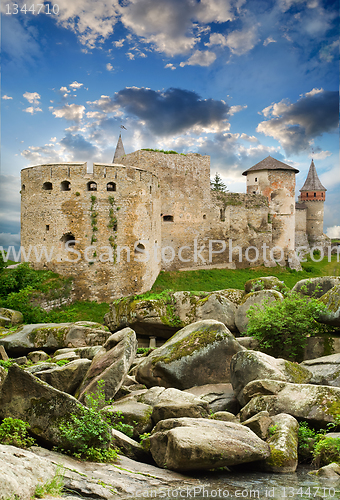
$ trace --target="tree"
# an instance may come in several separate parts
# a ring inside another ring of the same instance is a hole
[[[226,192],[228,191],[227,187],[223,182],[221,176],[216,172],[215,176],[214,176],[213,180],[210,181],[211,189],[215,191]]]

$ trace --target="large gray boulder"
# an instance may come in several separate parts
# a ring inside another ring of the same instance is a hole
[[[231,384],[225,384],[208,384],[201,386],[195,386],[185,390],[184,392],[188,392],[208,403],[212,412],[227,411],[232,413],[237,414],[240,408],[239,403],[235,395],[235,393]]]
[[[244,286],[246,294],[257,291],[264,290],[275,290],[281,292],[287,290],[287,286],[275,276],[265,276],[267,277],[254,278],[247,281]]]
[[[50,352],[60,348],[69,347],[83,347],[104,344],[111,333],[106,330],[105,327],[97,323],[85,322],[76,322],[74,323],[46,323],[26,325],[19,328],[15,333],[0,339],[0,345],[3,345],[10,356],[14,356],[25,355],[34,350],[41,349]]]
[[[150,438],[150,450],[153,458],[158,466],[178,471],[199,470],[204,470],[250,462],[267,458],[270,453],[268,444],[261,440],[248,428],[236,423],[207,419],[178,418],[160,421],[155,427]]]
[[[86,395],[96,393],[98,389],[98,382],[101,380],[105,381],[104,390],[106,400],[112,399],[120,388],[126,376],[135,357],[137,349],[137,340],[135,332],[130,328],[126,328],[112,335],[111,335],[104,346],[108,350],[104,353],[100,352],[94,357],[81,385],[76,394],[80,401],[85,401]]]
[[[4,326],[4,327],[12,325],[12,326],[17,325],[23,323],[23,316],[21,312],[14,310],[0,307],[0,326]]]
[[[267,441],[270,447],[271,453],[264,463],[264,470],[268,472],[281,473],[286,473],[295,472],[298,464],[298,435],[299,425],[297,420],[289,414],[282,413],[272,417],[272,424],[270,428],[271,434]]]
[[[257,380],[247,385],[243,392],[249,402],[243,407],[240,413],[241,422],[262,411],[268,411],[270,416],[276,415],[280,413],[287,413],[293,416],[298,420],[303,419],[313,424],[325,427],[327,423],[333,423],[336,417],[339,413],[340,405],[340,388],[327,386],[323,386],[308,384],[295,384],[277,381],[267,380]]]
[[[57,389],[68,394],[74,395],[76,391],[82,382],[91,364],[91,361],[86,359],[76,359],[63,366],[56,365],[55,367],[49,369],[34,373],[35,376]]]
[[[308,296],[316,298],[320,298],[335,286],[340,284],[340,277],[334,276],[324,276],[315,278],[301,280],[296,283],[292,290]]]
[[[115,331],[125,326],[131,326],[138,334],[147,335],[156,335],[160,337],[168,338],[183,327],[200,320],[210,319],[214,319],[223,323],[231,330],[235,332],[235,317],[236,307],[235,303],[226,296],[225,291],[212,293],[203,292],[199,296],[189,292],[181,291],[179,292],[169,293],[157,299],[139,299],[134,297],[118,299],[111,304],[109,313],[105,315],[105,322],[111,331]]]
[[[312,378],[310,382],[313,384],[324,385],[328,385],[333,386],[340,387],[340,353],[321,357],[320,358],[304,361],[300,366],[306,367],[312,374]]]
[[[242,392],[245,386],[250,382],[257,379],[266,379],[279,380],[294,383],[306,383],[310,382],[312,375],[310,371],[305,367],[281,358],[277,359],[259,351],[248,350],[239,352],[232,357],[230,366],[231,374],[231,382],[236,395],[241,404],[244,405],[245,403]]]
[[[241,304],[237,308],[235,316],[235,323],[238,330],[241,334],[246,332],[248,325],[249,320],[247,316],[247,312],[252,306],[257,305],[262,306],[267,303],[273,302],[275,300],[283,300],[283,295],[279,291],[273,290],[261,290],[249,293],[243,297]]]
[[[133,428],[133,437],[136,441],[141,434],[150,432],[154,426],[152,415],[153,407],[149,405],[133,400],[130,399],[126,400],[118,401],[111,405],[104,407],[101,411],[104,416],[112,423],[122,422],[124,424],[131,425]]]
[[[64,449],[73,449],[73,444],[68,442],[67,438],[62,436],[60,430],[60,424],[64,424],[68,422],[71,414],[80,415],[89,411],[73,397],[56,389],[27,372],[14,363],[9,369],[6,377],[1,387],[0,396],[0,419],[10,417],[20,419],[29,423],[33,436],[41,439],[45,442],[52,446],[57,446]],[[91,444],[95,447],[104,447],[99,440]]]
[[[4,500],[17,498],[21,500],[30,500],[35,497],[36,487],[50,482],[56,474],[57,466],[50,461],[35,455],[30,451],[16,448],[15,446],[0,445],[0,499]]]
[[[230,382],[230,360],[235,353],[244,349],[239,344],[229,330],[220,322],[213,320],[204,320],[189,325],[178,332],[162,346],[154,351],[138,365],[136,376],[137,381],[149,387],[157,385],[168,387],[173,387],[183,390],[198,385]]]
[[[336,327],[340,327],[340,284],[338,284],[332,288],[320,298],[320,302],[321,302],[327,306],[327,310],[324,314],[323,312],[318,319],[319,322],[327,324]],[[340,277],[338,282],[340,283]]]

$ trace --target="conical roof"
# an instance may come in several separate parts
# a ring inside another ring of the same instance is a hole
[[[268,157],[258,163],[242,173],[242,175],[247,175],[249,171],[250,172],[252,171],[269,170],[286,170],[295,171],[293,172],[297,173],[300,171],[270,156],[268,156]]]
[[[120,133],[118,140],[115,152],[112,163],[118,163],[118,161],[121,157],[125,155],[125,152],[121,136],[121,134]]]
[[[303,186],[300,190],[300,192],[305,191],[326,191],[326,189],[321,183],[317,174],[316,167],[315,169],[314,161],[312,160],[306,180]]]

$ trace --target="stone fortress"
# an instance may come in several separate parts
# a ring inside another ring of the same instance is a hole
[[[32,247],[29,260],[35,269],[49,269],[74,278],[75,298],[110,302],[114,298],[142,293],[150,289],[161,270],[171,270],[248,267],[263,264],[269,266],[276,265],[274,258],[282,265],[300,266],[294,251],[296,247],[328,244],[329,240],[323,233],[323,210],[326,190],[319,181],[313,160],[297,205],[295,201],[295,174],[299,171],[269,156],[243,173],[247,179],[247,194],[212,191],[210,185],[210,157],[197,154],[166,154],[161,152],[141,150],[126,155],[120,135],[112,164],[93,163],[93,172],[88,172],[87,163],[46,164],[25,168],[21,173],[21,244],[26,250]]]

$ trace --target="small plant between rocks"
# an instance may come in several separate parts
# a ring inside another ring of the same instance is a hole
[[[8,445],[15,446],[21,448],[27,448],[36,444],[34,439],[28,436],[28,430],[31,426],[29,424],[19,419],[9,417],[5,418],[0,426],[0,443],[4,445]]]

